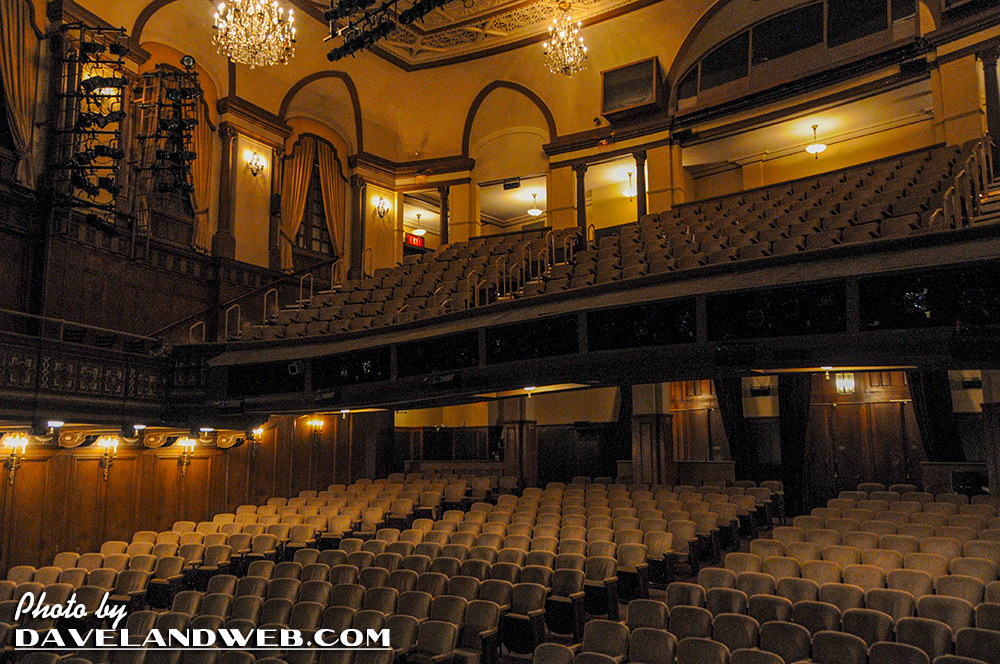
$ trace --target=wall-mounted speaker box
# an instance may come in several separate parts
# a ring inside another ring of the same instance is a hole
[[[662,69],[656,56],[644,60],[602,72],[602,116],[612,123],[661,110],[664,97],[664,81]]]

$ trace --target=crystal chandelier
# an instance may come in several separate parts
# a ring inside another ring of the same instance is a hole
[[[293,13],[289,8],[287,20],[283,17],[284,11],[276,1],[269,3],[262,0],[232,0],[229,6],[224,3],[219,4],[215,17],[213,41],[219,52],[234,62],[248,65],[252,68],[280,63],[285,65],[294,54],[295,32]]]
[[[587,59],[587,49],[579,33],[583,22],[573,22],[570,15],[570,2],[560,2],[557,13],[553,21],[553,25],[549,27],[549,40],[543,44],[545,60],[551,72],[567,76],[571,76],[585,68]]]

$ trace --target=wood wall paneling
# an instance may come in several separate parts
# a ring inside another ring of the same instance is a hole
[[[167,530],[177,520],[208,521],[214,514],[234,511],[239,504],[262,504],[272,496],[294,496],[304,489],[323,490],[336,479],[348,484],[361,476],[349,476],[350,466],[345,463],[342,472],[336,460],[350,448],[352,416],[328,418],[320,444],[313,449],[306,427],[295,427],[291,417],[271,418],[253,461],[249,444],[227,449],[198,446],[184,478],[181,474],[180,448],[145,449],[140,447],[121,447],[105,482],[100,464],[100,451],[90,448],[65,449],[45,446],[30,447],[13,486],[8,485],[6,471],[0,478],[0,579],[13,565],[28,564],[38,567],[50,564],[56,553],[69,550],[82,552],[95,551],[107,540],[129,540],[136,530]],[[384,425],[355,427],[356,467],[367,470],[375,459],[365,457],[365,451],[391,448],[392,442]],[[311,462],[314,471],[311,483],[307,471]]]

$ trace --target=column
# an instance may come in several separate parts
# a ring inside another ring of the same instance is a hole
[[[526,397],[501,400],[498,404],[498,423],[503,429],[504,463],[504,474],[518,476],[522,487],[538,486],[538,442],[533,399]]]
[[[219,199],[219,213],[217,230],[213,237],[212,244],[212,256],[234,259],[236,247],[234,230],[235,191],[236,187],[235,182],[237,170],[235,163],[237,156],[234,147],[238,135],[234,127],[228,122],[221,122],[219,130],[222,148]]]
[[[348,274],[350,278],[363,278],[363,256],[365,245],[365,222],[366,194],[367,182],[360,176],[354,175],[351,180],[352,192],[351,225],[352,231],[351,237],[350,268]]]
[[[633,385],[632,460],[632,475],[634,483],[645,483],[674,484],[677,480],[677,467],[674,456],[672,415],[663,408],[664,397],[662,384]]]
[[[636,191],[637,213],[637,219],[640,219],[647,214],[647,198],[646,167],[646,151],[642,150],[633,154],[636,166]]]
[[[998,56],[1000,56],[1000,46],[995,46],[985,51],[977,54],[983,65],[984,75],[984,87],[986,107],[987,127],[994,141],[1000,143],[1000,84],[998,84]],[[997,146],[994,144],[993,165],[995,171],[997,168]]]
[[[1000,371],[994,370],[982,370],[983,399],[982,407],[983,417],[983,426],[987,447],[987,465],[990,491],[991,495],[997,495],[1000,490]]]
[[[577,225],[585,242],[588,242],[587,229],[586,200],[585,177],[587,169],[587,164],[577,164],[572,167],[576,175],[576,209]]]
[[[478,185],[472,182],[449,186],[449,204],[448,208],[449,220],[449,242],[461,242],[480,235],[478,196]]]
[[[688,192],[693,191],[693,182],[689,174],[683,167],[683,147],[678,143],[672,143],[670,146],[671,170],[672,202],[672,207],[680,205],[684,203],[688,200]]]
[[[446,186],[438,187],[440,198],[440,234],[439,245],[443,246],[449,243],[449,231],[448,227],[449,219],[449,197],[450,187]]]
[[[935,139],[953,145],[960,145],[968,140],[981,137],[984,123],[983,110],[980,100],[979,63],[976,55],[970,55],[944,63],[932,72],[932,90],[934,98],[935,126]]]
[[[557,168],[550,169],[546,181],[546,199],[545,203],[547,224],[554,229],[570,228],[576,225],[575,204],[574,176],[570,166],[565,166]]]
[[[664,145],[658,147],[650,148],[647,152],[648,173],[647,190],[648,208],[655,213],[661,213],[671,208],[673,196],[672,189],[673,185],[672,174],[671,149],[669,145]]]

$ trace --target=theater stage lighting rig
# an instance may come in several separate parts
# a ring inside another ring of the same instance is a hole
[[[122,140],[123,127],[127,121],[127,109],[130,92],[130,79],[125,67],[125,58],[129,52],[124,29],[95,28],[79,24],[67,24],[60,28],[60,49],[61,73],[59,103],[55,116],[55,133],[58,139],[54,184],[57,194],[64,205],[80,211],[82,220],[114,226],[116,215],[120,208],[126,153]]]
[[[341,38],[341,43],[330,51],[327,56],[330,61],[336,61],[371,47],[391,34],[398,25],[407,25],[422,19],[432,11],[445,5],[450,0],[418,0],[406,9],[399,11],[399,0],[387,0],[378,5],[374,0],[333,0],[328,11],[324,13],[324,18],[330,25],[330,38]]]

